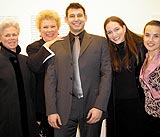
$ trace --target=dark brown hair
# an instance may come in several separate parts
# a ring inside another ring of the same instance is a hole
[[[129,71],[130,63],[131,63],[129,59],[129,55],[133,55],[136,59],[138,65],[139,62],[138,53],[137,45],[136,47],[137,42],[143,42],[143,40],[141,36],[129,30],[123,20],[118,17],[114,16],[110,16],[112,17],[107,18],[104,23],[104,29],[107,40],[108,40],[108,44],[110,51],[112,66],[113,70],[116,71],[120,71],[122,67],[127,68]],[[114,46],[115,44],[110,40],[109,40],[106,29],[106,25],[110,22],[112,21],[113,22],[117,22],[121,27],[125,26],[126,27],[125,38],[125,42],[126,50],[123,66],[122,65],[122,61],[121,61],[116,53],[115,46]]]
[[[160,27],[160,21],[156,20],[152,20],[146,24],[144,28],[143,32],[145,32],[145,30],[148,25],[156,26]]]
[[[85,9],[84,8],[81,4],[77,3],[70,3],[70,4],[66,9],[66,18],[68,15],[68,10],[71,9],[79,9],[79,8],[83,10],[84,15],[86,15]]]

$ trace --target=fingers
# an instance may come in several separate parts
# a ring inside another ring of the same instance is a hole
[[[94,108],[92,108],[89,112],[87,116],[87,120],[88,118],[87,122],[88,124],[92,124],[96,123],[100,121],[102,115],[102,111],[98,109]],[[90,117],[89,118],[89,116],[90,116]]]
[[[87,120],[89,120],[90,119],[92,114],[90,110],[87,116]]]
[[[58,118],[58,123],[60,127],[62,124],[61,120],[62,119]]]
[[[54,43],[57,41],[63,40],[63,38],[61,37],[56,37],[56,38],[50,41],[46,42],[46,44],[45,44],[48,48]]]
[[[57,38],[56,36],[56,40],[63,40],[63,38],[58,36]]]
[[[58,123],[59,122],[55,122],[51,121],[53,122],[49,122],[50,126],[54,128],[58,128],[59,130],[60,127]]]
[[[53,115],[49,115],[48,118],[48,122],[51,127],[56,128],[60,128],[60,127],[62,124],[61,120],[58,114],[51,114]]]
[[[87,123],[89,124],[93,124],[99,122],[101,120],[99,118],[95,117],[91,116],[93,117],[90,117],[90,119],[88,119]]]

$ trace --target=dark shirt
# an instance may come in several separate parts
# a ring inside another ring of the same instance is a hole
[[[75,40],[75,35],[70,32],[69,33],[70,42],[71,50],[72,52],[74,42]],[[84,36],[85,30],[82,31],[82,32],[77,35],[79,37],[80,43],[81,44]]]
[[[135,66],[136,62],[136,59],[132,56],[129,57],[129,58],[131,62],[130,66],[130,70],[127,69],[123,67],[122,68],[120,72],[115,72],[114,75],[115,78],[114,79],[116,93],[114,94],[116,94],[116,98],[119,99],[126,99],[137,98],[138,96],[138,90],[136,85],[135,70],[137,66]],[[114,46],[117,48],[117,51],[116,51],[119,58],[121,59],[122,63],[122,65],[125,57],[126,49],[126,47],[124,42],[121,43]]]
[[[125,42],[123,42],[119,44],[115,44],[115,46],[119,57],[122,61],[124,58],[126,53],[126,49]]]

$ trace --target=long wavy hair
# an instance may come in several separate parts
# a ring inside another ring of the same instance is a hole
[[[139,35],[135,33],[128,29],[127,25],[125,24],[123,20],[116,16],[112,16],[108,18],[107,18],[104,23],[104,29],[107,40],[108,40],[108,44],[110,51],[112,66],[113,70],[116,71],[120,71],[122,68],[123,67],[129,70],[130,70],[130,62],[131,64],[129,57],[130,59],[130,55],[133,55],[135,58],[138,65],[139,61],[139,57],[138,54],[137,43],[143,43],[143,39],[142,36]],[[125,38],[125,42],[124,42],[126,47],[125,58],[124,56],[124,61],[122,64],[122,60],[118,57],[117,52],[117,50],[115,46],[116,44],[112,42],[109,38],[107,34],[106,27],[106,25],[110,22],[117,22],[121,27],[125,26],[126,27]]]

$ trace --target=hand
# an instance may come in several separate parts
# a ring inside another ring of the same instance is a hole
[[[51,127],[56,128],[58,128],[59,129],[62,124],[59,114],[52,114],[48,116],[48,123],[49,123]]]
[[[96,108],[92,108],[88,113],[87,118],[88,119],[87,122],[89,124],[93,124],[98,122],[101,118],[102,114],[102,110]]]
[[[55,42],[60,40],[64,40],[63,39],[62,37],[56,37],[56,38],[52,40],[45,43],[45,44],[48,48]]]
[[[40,125],[41,123],[41,121],[37,121],[37,124]]]

